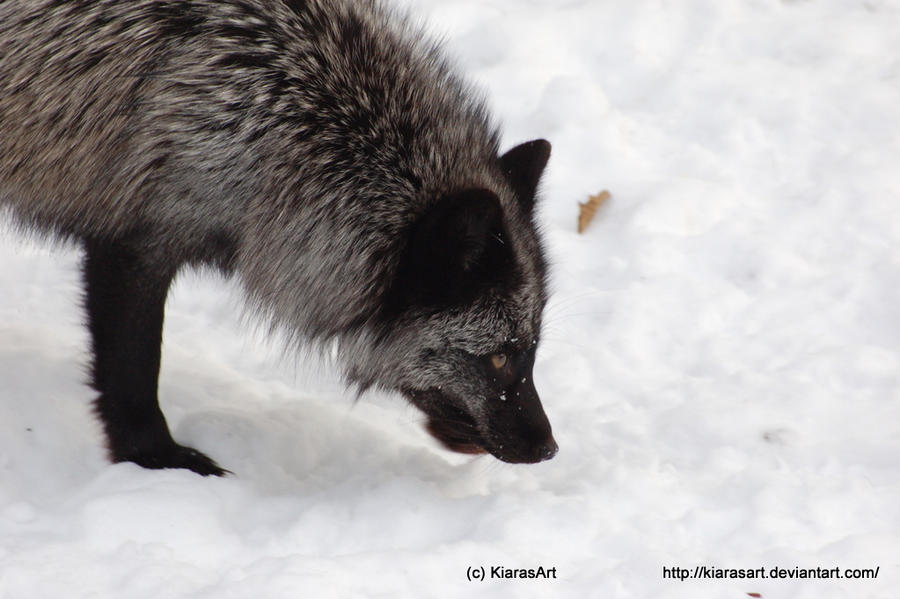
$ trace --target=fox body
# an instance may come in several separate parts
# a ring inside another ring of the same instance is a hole
[[[426,414],[428,430],[450,450],[490,453],[507,462],[535,462],[552,457],[558,449],[531,378],[546,294],[545,265],[532,214],[537,185],[550,153],[549,143],[537,139],[499,154],[498,135],[482,103],[452,71],[438,49],[401,18],[367,0],[7,0],[0,3],[0,198],[24,227],[83,244],[87,318],[92,340],[92,383],[111,458],[154,468],[184,467],[206,475],[224,471],[206,455],[173,441],[156,397],[165,296],[174,277],[186,265],[212,265],[240,279],[252,310],[299,342],[336,341],[347,380],[363,389],[373,386],[401,392]]]

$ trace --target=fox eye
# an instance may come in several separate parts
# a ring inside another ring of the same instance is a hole
[[[508,356],[503,353],[498,353],[491,355],[491,361],[493,366],[498,370],[503,369],[507,365],[508,361]]]

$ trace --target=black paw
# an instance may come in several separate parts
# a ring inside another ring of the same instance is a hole
[[[161,450],[156,450],[152,452],[142,452],[134,455],[118,457],[114,461],[131,461],[145,468],[153,469],[176,468],[188,469],[198,474],[205,476],[211,475],[222,476],[233,473],[221,467],[213,460],[204,454],[192,448],[174,444]]]

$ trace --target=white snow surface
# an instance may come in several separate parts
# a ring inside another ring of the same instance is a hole
[[[465,74],[483,90],[504,129],[505,145],[544,136],[555,146],[541,195],[540,218],[552,264],[553,290],[534,376],[561,450],[555,460],[519,467],[445,452],[423,432],[419,413],[397,396],[366,394],[357,403],[325,360],[283,353],[243,315],[238,285],[205,272],[182,275],[167,304],[160,398],[176,438],[209,453],[235,475],[220,479],[107,462],[85,379],[88,358],[76,251],[22,236],[3,224],[0,252],[0,599],[38,598],[553,597],[900,598],[900,2],[888,0],[454,0],[405,0],[402,4],[443,38]],[[879,568],[876,580],[719,579],[671,580],[662,568]],[[468,567],[556,568],[557,579],[468,581]],[[585,235],[575,233],[577,203],[605,188],[613,194]]]

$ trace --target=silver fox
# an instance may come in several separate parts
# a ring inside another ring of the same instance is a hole
[[[399,391],[426,414],[428,430],[450,450],[490,454],[509,463],[531,463],[553,458],[558,449],[531,377],[546,296],[546,266],[533,218],[536,190],[550,154],[550,143],[536,139],[499,155],[499,136],[482,102],[452,70],[438,48],[401,17],[369,0],[7,0],[0,2],[0,204],[9,207],[21,226],[83,245],[87,319],[92,341],[92,384],[99,394],[94,407],[104,426],[110,458],[153,468],[187,468],[204,475],[227,472],[203,453],[174,442],[156,398],[164,304],[172,279],[187,265],[212,265],[240,279],[252,310],[298,343],[336,342],[347,381],[362,390],[373,387]]]

